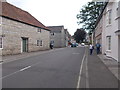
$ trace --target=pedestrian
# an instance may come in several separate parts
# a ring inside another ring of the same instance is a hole
[[[50,48],[53,49],[53,43],[50,43]]]
[[[96,47],[96,53],[99,54],[100,52],[100,48],[101,46],[99,42],[97,42]]]
[[[89,47],[90,51],[90,55],[92,55],[93,51],[94,48],[92,47],[94,47],[91,43]]]

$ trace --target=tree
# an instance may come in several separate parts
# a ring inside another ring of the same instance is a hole
[[[79,43],[84,42],[82,41],[86,38],[86,34],[85,30],[81,29],[77,29],[75,33],[74,32],[74,36],[73,36],[77,43]]]
[[[78,22],[77,21],[78,25],[82,23],[83,25],[83,27],[82,28],[89,31],[89,33],[92,33],[95,28],[95,24],[98,17],[103,9],[103,8],[105,4],[106,3],[100,2],[95,2],[91,1],[93,2],[88,2],[86,6],[85,4],[80,11],[80,12],[81,13],[77,14],[76,18],[77,16]]]

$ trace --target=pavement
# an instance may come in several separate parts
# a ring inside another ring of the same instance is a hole
[[[86,51],[86,55],[85,58],[83,62],[83,66],[81,76],[80,74],[81,78],[81,82],[83,83],[80,83],[80,88],[92,88],[90,89],[94,88],[98,89],[99,88],[104,88],[102,89],[106,88],[110,89],[113,88],[113,90],[118,90],[120,88],[119,85],[120,87],[119,83],[120,85],[118,78],[118,65],[117,61],[116,61],[101,54],[98,54],[97,56],[96,51],[95,52],[94,50],[92,55],[89,54],[89,50],[87,47]]]
[[[89,84],[89,88],[115,88],[112,90],[116,90],[116,89],[118,90],[119,86],[119,81],[117,77],[115,75],[119,74],[117,73],[119,72],[115,72],[116,69],[112,70],[114,71],[114,74],[108,66],[110,66],[109,60],[108,58],[108,62],[104,61],[103,63],[103,60],[107,58],[103,57],[105,58],[102,58],[103,55],[99,54],[98,56],[94,50],[94,53],[91,55],[90,56],[88,52],[88,56],[87,64],[88,68],[88,78],[89,78],[88,80]],[[115,62],[114,60],[113,62]],[[117,66],[116,67],[117,69]]]
[[[101,60],[113,74],[119,81],[120,79],[120,74],[119,76],[120,72],[120,63],[119,63],[114,59],[110,57],[105,56],[107,55],[100,54],[98,55],[97,55]]]

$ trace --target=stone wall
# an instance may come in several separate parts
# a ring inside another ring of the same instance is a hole
[[[51,35],[51,41],[54,41],[53,45],[54,43],[54,48],[58,48],[62,47],[61,44],[61,33],[54,33],[54,35]]]
[[[57,48],[65,47],[66,45],[66,37],[64,29],[64,26],[61,30],[56,32],[57,31],[51,31],[51,41],[54,41],[54,47]],[[54,32],[54,36],[53,34]]]
[[[49,49],[50,37],[50,32],[46,30],[41,29],[41,32],[38,32],[38,28],[33,26],[28,25],[23,23],[11,20],[6,18],[2,18],[2,23],[3,37],[4,35],[3,40],[3,49],[2,53],[3,55],[10,54],[15,54],[22,53],[22,37],[28,38],[28,52],[36,51],[41,50]],[[37,46],[37,40],[42,40],[43,42],[43,46]]]

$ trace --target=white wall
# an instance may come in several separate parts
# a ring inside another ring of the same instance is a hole
[[[109,56],[117,60],[118,60],[118,37],[115,33],[115,31],[119,30],[118,29],[118,25],[117,12],[116,10],[118,6],[118,3],[116,2],[111,2],[113,3],[108,3],[108,4],[105,11],[104,10],[103,21],[103,28],[102,37],[103,51],[102,49],[103,53],[105,52],[107,56]],[[106,19],[107,17],[107,11],[112,9],[112,21],[110,25],[107,25]],[[107,36],[111,36],[111,50],[108,50],[107,47],[107,42],[106,38]]]

